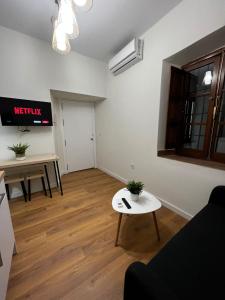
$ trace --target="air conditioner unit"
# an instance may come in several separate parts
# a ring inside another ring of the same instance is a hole
[[[133,65],[142,60],[143,60],[143,51],[144,41],[140,39],[136,38],[133,40],[124,48],[114,57],[109,61],[109,68],[115,76],[122,72],[126,70]]]

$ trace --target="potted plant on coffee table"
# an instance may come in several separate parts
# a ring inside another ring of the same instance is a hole
[[[12,146],[9,146],[8,149],[14,152],[16,156],[16,160],[25,160],[26,156],[25,157],[26,151],[29,147],[29,146],[30,145],[26,144],[19,143]]]
[[[131,181],[129,181],[127,185],[127,190],[130,192],[131,200],[136,201],[139,199],[139,196],[143,190],[144,184],[141,182],[140,181],[136,182],[133,180]]]

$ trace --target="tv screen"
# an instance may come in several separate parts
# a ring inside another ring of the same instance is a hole
[[[0,109],[1,121],[3,126],[52,126],[52,120],[51,103],[47,102],[32,101],[28,100],[16,99],[12,98],[0,97]]]

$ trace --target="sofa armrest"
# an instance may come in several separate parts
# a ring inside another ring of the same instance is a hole
[[[214,204],[215,204],[225,207],[225,186],[219,186],[215,187],[212,191],[209,199],[209,203]]]
[[[151,268],[140,262],[136,262],[131,264],[127,270],[125,276],[124,296],[124,300],[160,300],[164,299],[171,300],[177,300],[177,297],[173,293],[161,279],[156,276],[151,270]]]

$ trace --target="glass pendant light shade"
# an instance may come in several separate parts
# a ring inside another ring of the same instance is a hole
[[[62,28],[67,35],[68,38],[71,39],[77,38],[79,35],[79,29],[75,14],[74,10],[74,6],[72,0],[61,0],[59,5],[58,24],[63,27]]]
[[[213,79],[212,72],[210,71],[206,71],[203,81],[204,84],[206,85],[210,85],[212,82],[212,77]]]
[[[69,53],[71,49],[71,47],[68,38],[63,29],[61,25],[62,24],[58,24],[58,20],[55,20],[54,25],[54,29],[52,43],[52,48],[57,52],[65,55]]]
[[[93,0],[73,0],[74,2],[74,3],[78,9],[79,10],[83,11],[87,11],[91,9],[93,5]]]

